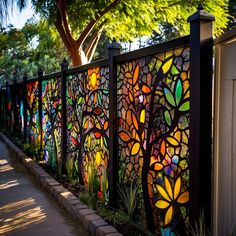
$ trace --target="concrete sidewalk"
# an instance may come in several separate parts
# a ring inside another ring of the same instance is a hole
[[[90,235],[82,225],[72,219],[59,205],[56,201],[31,180],[31,176],[27,174],[26,169],[17,161],[11,162],[10,155],[5,145],[0,140],[0,235],[32,236],[54,236],[52,235],[58,236],[62,235],[69,236],[75,235],[84,236]]]

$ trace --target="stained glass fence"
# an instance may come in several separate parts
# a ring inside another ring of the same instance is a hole
[[[44,162],[60,175],[66,174],[70,180],[77,179],[89,189],[97,187],[99,198],[108,203],[118,206],[117,198],[114,194],[120,186],[137,187],[137,207],[134,214],[143,224],[157,234],[168,235],[184,235],[190,223],[192,209],[189,205],[199,206],[199,202],[191,195],[194,182],[198,183],[199,179],[192,176],[193,170],[191,155],[191,142],[192,136],[190,132],[192,125],[191,120],[195,110],[195,101],[191,97],[191,89],[193,69],[192,62],[196,52],[191,49],[191,37],[187,36],[175,40],[129,53],[118,55],[119,48],[115,46],[108,49],[117,51],[109,58],[76,68],[67,69],[48,75],[42,75],[31,80],[25,80],[22,84],[7,85],[1,89],[0,105],[1,113],[1,125],[13,132],[15,127],[28,143],[32,144],[38,152],[37,160]],[[209,169],[204,172],[206,177],[211,175]],[[199,173],[202,166],[196,166]],[[201,190],[197,193],[202,196]],[[209,207],[201,203],[205,207]]]

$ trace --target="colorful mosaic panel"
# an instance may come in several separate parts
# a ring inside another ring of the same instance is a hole
[[[2,128],[5,127],[6,117],[6,101],[7,103],[6,98],[6,88],[2,88],[1,93],[1,97],[2,95],[1,100],[1,105],[0,103],[1,107],[1,117],[2,121],[1,122],[3,126]]]
[[[97,67],[77,74],[71,75],[67,78],[67,92],[68,142],[68,158],[74,158],[74,160],[78,162],[77,165],[78,172],[81,173],[81,177],[86,185],[89,185],[92,173],[96,172],[100,185],[100,195],[107,198],[107,189],[108,185],[106,175],[108,163],[108,118],[109,114],[108,109],[108,90],[109,74],[108,67]]]
[[[13,132],[14,120],[14,116],[12,100],[12,96],[13,86],[11,85],[12,86],[7,86],[6,92],[7,94],[7,99],[6,116],[6,124],[7,130],[11,132],[12,134]]]
[[[163,235],[173,235],[185,233],[185,227],[188,222],[188,209],[186,205],[189,199],[189,108],[189,98],[190,94],[189,87],[189,48],[178,48],[173,50],[164,52],[156,55],[142,58],[118,65],[118,113],[119,125],[118,129],[119,141],[119,175],[120,183],[125,184],[134,181],[139,184],[139,192],[141,197],[140,212],[146,212],[146,220],[149,226],[156,229],[156,233],[160,233]]]
[[[24,110],[23,102],[23,85],[17,85],[16,98],[17,112],[16,129],[17,133],[23,136],[24,122],[23,108]]]
[[[28,142],[35,145],[40,145],[40,139],[39,114],[38,109],[39,101],[38,88],[39,86],[38,81],[33,81],[35,82],[30,82],[26,84],[27,94],[27,130]]]
[[[42,108],[43,112],[42,117],[43,141],[44,151],[44,159],[53,169],[57,169],[60,175],[62,171],[61,147],[61,78],[53,78],[48,80],[42,81]]]

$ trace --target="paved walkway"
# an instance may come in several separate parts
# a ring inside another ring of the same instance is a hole
[[[0,140],[0,235],[29,236],[72,236],[76,235],[81,236],[87,236],[91,235],[84,229],[84,227],[77,222],[73,221],[65,211],[44,191],[36,184],[26,172],[25,168],[19,163],[17,161],[11,162],[10,156],[5,145]]]

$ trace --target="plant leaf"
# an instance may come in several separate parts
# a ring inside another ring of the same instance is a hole
[[[179,110],[183,112],[186,111],[188,111],[190,107],[190,102],[188,101],[186,102],[185,102],[180,106]]]
[[[164,113],[165,120],[169,127],[170,125],[171,127],[172,118],[171,120],[171,116],[170,113],[167,109]]]
[[[166,74],[169,70],[172,64],[173,58],[171,58],[163,64],[162,69],[164,74]]]
[[[175,106],[175,101],[172,93],[168,88],[164,88],[164,93],[167,100],[172,106]]]
[[[182,95],[183,88],[182,85],[180,78],[177,82],[177,84],[175,90],[175,100],[177,105],[178,105],[181,99]]]

